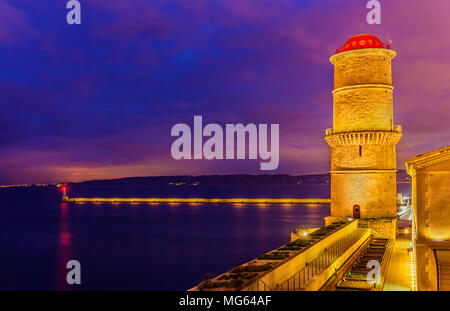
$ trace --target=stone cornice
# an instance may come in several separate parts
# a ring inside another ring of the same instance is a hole
[[[408,174],[412,176],[415,176],[418,170],[437,164],[450,160],[450,146],[442,148],[420,155],[410,159],[406,161],[406,166]]]
[[[345,58],[352,57],[364,56],[371,55],[375,55],[388,56],[392,59],[396,56],[396,52],[394,50],[377,48],[366,48],[362,49],[359,49],[342,52],[338,54],[336,54],[330,57],[330,61],[333,65],[338,61]]]
[[[384,84],[360,84],[358,85],[346,86],[338,88],[332,91],[332,94],[335,95],[336,93],[350,90],[361,89],[374,89],[372,88],[379,89],[386,89],[390,91],[393,91],[394,87],[390,85]]]

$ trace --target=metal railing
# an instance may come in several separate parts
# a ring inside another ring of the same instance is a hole
[[[392,255],[394,245],[394,241],[393,239],[389,239],[385,249],[385,251],[383,255],[380,263],[381,267],[378,280],[374,285],[376,289],[381,290],[384,286],[384,282],[386,277],[387,271],[387,269],[389,265],[390,259]]]
[[[360,239],[368,229],[357,229],[356,231],[337,242],[329,248],[324,250],[317,258],[305,265],[306,266],[296,273],[287,280],[272,290],[281,291],[287,291],[302,290],[319,274],[328,267]]]
[[[374,236],[370,235],[362,244],[349,258],[336,272],[325,284],[320,290],[323,291],[329,291],[334,289],[344,276],[360,258],[367,250],[370,246]]]

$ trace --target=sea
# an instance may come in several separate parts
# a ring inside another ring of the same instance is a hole
[[[330,214],[330,206],[318,204],[266,204],[262,205],[246,204],[152,204],[72,203],[61,203],[61,191],[54,186],[0,188],[0,290],[62,290],[66,291],[91,290],[188,290],[206,278],[210,278],[248,261],[289,241],[292,230],[303,225],[313,228],[323,226],[325,217]],[[330,198],[330,184],[266,185],[124,185],[111,186],[79,185],[75,184],[69,188],[68,197],[187,197],[227,198]],[[80,284],[68,285],[67,276],[74,267],[67,264],[71,259],[80,263]],[[410,184],[398,184],[398,191],[410,197]]]

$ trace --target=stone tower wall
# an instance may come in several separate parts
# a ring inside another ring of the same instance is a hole
[[[388,131],[393,129],[393,90],[391,86],[370,84],[368,85],[361,85],[350,87],[345,87],[334,91],[333,98],[334,103],[333,108],[333,128],[335,132],[341,132],[358,131],[367,129],[374,130],[386,130]]]
[[[354,204],[360,205],[361,218],[383,218],[396,217],[396,146],[402,135],[400,126],[394,126],[393,117],[393,93],[391,67],[391,60],[397,54],[393,51],[386,49],[359,49],[336,54],[329,60],[335,65],[335,88],[333,92],[333,128],[326,131],[326,140],[331,148],[331,217],[352,217]]]
[[[397,208],[396,207],[396,177],[394,172],[366,171],[368,172],[342,173],[332,173],[331,180],[331,216],[340,216],[353,217],[353,205],[358,204],[361,208],[361,218],[375,218],[396,217]]]
[[[396,166],[396,149],[394,144],[373,143],[369,142],[368,143],[352,144],[347,144],[332,147],[331,152],[331,170],[334,171],[338,170],[355,169],[367,170],[375,168],[380,169],[395,170]],[[369,135],[375,135],[371,134],[366,134]]]
[[[334,85],[336,89],[347,86],[351,86],[363,84],[377,84],[392,85],[391,60],[395,56],[395,52],[391,50],[381,49],[361,49],[346,52],[334,55],[331,59],[331,61],[335,66]]]

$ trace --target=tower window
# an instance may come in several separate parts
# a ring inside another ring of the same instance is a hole
[[[359,155],[361,158],[362,154],[362,145],[359,145]]]

